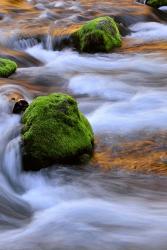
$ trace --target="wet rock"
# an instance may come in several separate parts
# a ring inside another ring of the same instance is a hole
[[[127,21],[125,17],[119,16],[115,16],[117,17],[114,17],[115,22],[116,21],[119,31],[121,35],[121,36],[125,37],[124,36],[131,34],[131,29],[130,31],[129,27],[131,24],[125,22]],[[133,22],[132,23],[133,25]]]
[[[8,77],[15,72],[17,68],[17,64],[13,61],[8,59],[0,58],[0,77]]]
[[[115,21],[111,17],[105,16],[107,17],[100,17],[88,22],[84,25],[77,31],[72,34],[72,38],[74,43],[74,46],[81,52],[95,53],[96,52],[109,52],[115,47],[120,47],[121,45],[121,36],[119,32],[119,30]]]
[[[167,6],[167,0],[147,0],[146,3],[148,5],[153,7],[158,8],[162,6]]]
[[[121,37],[119,29],[119,25],[114,21],[114,19],[108,16],[97,18],[95,19],[87,22],[83,25],[80,24],[74,25],[69,26],[69,28],[62,29],[60,33],[56,28],[52,35],[52,41],[53,49],[57,50],[61,50],[67,47],[71,47],[74,48],[80,52],[92,53],[101,52],[111,52],[113,48],[122,46],[121,45]],[[125,26],[122,25],[120,28],[121,32],[123,29],[124,33],[124,34],[128,32]]]
[[[10,91],[7,87],[7,84],[6,87],[6,89],[5,93],[6,91],[5,96],[7,97],[9,101],[13,103],[12,110],[14,106],[16,102],[17,102],[22,99],[24,99],[23,95],[19,92],[16,91],[18,90],[14,91],[16,90],[12,91],[14,90]]]
[[[22,121],[23,125],[22,136],[23,146],[22,144],[23,160],[23,165],[25,170],[37,170],[51,165],[55,163],[78,163],[86,159],[85,155],[91,156],[93,148],[93,142],[94,138],[92,129],[86,117],[78,110],[77,103],[71,96],[60,93],[57,93],[46,96],[37,97],[30,105],[23,115]]]
[[[125,36],[130,34],[131,32],[129,28],[122,23],[119,23],[118,26],[119,31],[122,36]]]
[[[23,99],[19,99],[21,100],[18,100],[15,104],[13,108],[13,113],[15,114],[19,114],[23,112],[27,109],[29,105],[27,101]]]

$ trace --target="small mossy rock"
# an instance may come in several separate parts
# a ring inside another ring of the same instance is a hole
[[[17,68],[17,64],[13,61],[9,59],[0,58],[0,77],[8,77],[15,72]]]
[[[92,154],[94,137],[92,129],[87,119],[78,109],[77,103],[71,96],[60,93],[56,93],[46,96],[40,96],[33,100],[33,101],[26,110],[22,118],[23,127],[22,132],[22,139],[23,143],[22,147],[23,157],[23,165],[25,170],[37,170],[55,163],[78,163],[84,154],[88,154],[89,156]]]
[[[95,19],[88,22],[84,25],[77,31],[72,34],[72,38],[74,42],[75,47],[81,52],[93,53],[100,52],[110,52],[114,47],[118,47],[121,46],[121,36],[118,29],[116,22],[111,17],[105,16],[107,17],[100,17]]]
[[[148,5],[153,7],[158,8],[162,6],[167,6],[167,0],[147,0],[146,3]]]

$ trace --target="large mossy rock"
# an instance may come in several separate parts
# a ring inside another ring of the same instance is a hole
[[[17,68],[17,64],[13,61],[9,59],[0,58],[0,77],[8,77],[15,72]]]
[[[116,22],[111,18],[107,16],[105,17],[100,17],[90,21],[85,24],[77,31],[72,34],[72,38],[74,42],[75,47],[81,52],[93,53],[100,52],[110,52],[114,47],[118,47],[121,46],[121,36],[118,29]]]
[[[22,131],[23,151],[23,165],[25,170],[37,170],[41,168],[46,167],[54,163],[79,163],[79,162],[85,154],[89,156],[92,154],[94,137],[92,129],[87,119],[78,109],[77,103],[71,96],[60,93],[55,93],[45,96],[37,97],[26,110],[22,118],[23,127]]]
[[[156,8],[158,8],[162,6],[167,6],[167,0],[147,0],[146,3],[146,4]]]

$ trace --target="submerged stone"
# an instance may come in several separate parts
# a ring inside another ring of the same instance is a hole
[[[156,8],[158,8],[162,6],[167,6],[167,0],[147,0],[146,3],[146,4]]]
[[[55,93],[45,96],[37,97],[28,107],[23,115],[22,120],[23,125],[22,134],[23,148],[22,146],[23,158],[23,165],[25,170],[37,170],[55,163],[78,163],[83,160],[83,155],[92,155],[94,137],[92,129],[87,119],[79,110],[76,101],[71,96],[60,93]]]
[[[17,64],[13,61],[9,59],[0,58],[0,77],[8,77],[15,72],[17,68]]]
[[[105,17],[100,17],[95,19],[88,22],[84,25],[77,31],[72,34],[72,38],[74,43],[74,46],[81,52],[95,53],[96,52],[110,52],[114,47],[118,47],[121,46],[121,36],[118,29],[117,25],[113,18],[107,16]]]

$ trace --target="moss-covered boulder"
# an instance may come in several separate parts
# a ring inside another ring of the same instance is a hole
[[[146,3],[146,4],[156,8],[158,8],[162,6],[167,6],[167,0],[147,0]]]
[[[106,16],[107,17],[100,17],[88,22],[85,24],[77,31],[72,34],[72,38],[74,42],[76,48],[81,52],[95,53],[96,52],[110,52],[114,47],[118,47],[121,46],[121,36],[118,29],[116,22],[110,17]]]
[[[0,77],[8,77],[15,72],[17,68],[17,64],[13,61],[9,59],[0,58]]]
[[[86,155],[90,156],[92,154],[94,137],[91,126],[86,118],[78,109],[77,103],[71,96],[60,93],[55,93],[47,96],[41,96],[36,98],[25,111],[22,118],[23,127],[22,132],[22,139],[23,143],[22,147],[23,157],[23,165],[25,170],[37,170],[41,168],[46,167],[54,163],[79,163],[84,157]]]

